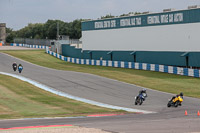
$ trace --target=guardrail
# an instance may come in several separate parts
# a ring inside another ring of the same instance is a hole
[[[155,64],[142,63],[134,62],[115,61],[105,60],[99,60],[83,59],[67,57],[61,55],[51,51],[49,51],[48,46],[35,45],[21,44],[12,43],[11,46],[18,46],[32,48],[46,49],[46,53],[47,53],[60,59],[64,61],[71,62],[71,63],[88,65],[103,66],[112,67],[125,68],[143,70],[154,71],[159,72],[163,72],[172,74],[188,76],[193,77],[200,78],[200,70],[198,69],[193,69],[180,67],[170,66]]]
[[[10,46],[17,46],[31,48],[36,48],[41,49],[45,49],[49,46],[38,45],[35,45],[23,44],[11,43]]]
[[[200,70],[198,69],[194,69],[178,67],[162,65],[154,64],[143,63],[131,62],[118,61],[100,60],[82,59],[76,58],[66,57],[56,53],[48,50],[47,48],[45,52],[60,59],[64,61],[65,61],[77,64],[91,65],[100,66],[114,67],[123,68],[135,69],[142,70],[154,71],[159,72],[163,72],[173,74],[188,76],[200,78]]]

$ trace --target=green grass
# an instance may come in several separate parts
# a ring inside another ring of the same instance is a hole
[[[176,94],[182,92],[187,96],[193,97],[200,98],[200,79],[191,77],[176,75],[164,73],[149,71],[120,68],[105,67],[99,66],[82,65],[65,62],[50,55],[45,53],[44,50],[30,51],[5,51],[3,52],[22,59],[33,63],[39,65],[51,68],[62,70],[75,71],[80,72],[89,73],[117,80],[133,84],[149,88],[166,92],[174,93]]]
[[[77,116],[83,116],[87,114],[102,113],[124,112],[126,111],[118,111],[110,109],[104,108],[99,107],[70,99],[59,96],[56,95],[40,89],[28,83],[8,76],[2,75],[0,73],[0,119],[22,118],[43,117],[50,117]]]

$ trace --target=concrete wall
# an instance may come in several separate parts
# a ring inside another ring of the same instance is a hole
[[[82,52],[81,54],[82,49],[77,49],[73,46],[68,45],[70,44],[66,45],[68,44],[63,44],[62,47],[62,55],[69,57],[78,58],[82,58]]]
[[[187,52],[171,51],[125,51],[106,51],[88,50],[76,49],[75,47],[68,45],[62,45],[62,55],[69,57],[77,58],[82,59],[104,60],[120,61],[129,62],[149,63],[150,64],[170,65],[171,66],[181,66],[186,67],[187,65],[189,66],[196,67],[200,67],[200,52],[191,52],[187,53],[187,56],[182,56]],[[186,57],[188,57],[188,61],[187,62]]]
[[[186,68],[178,67],[163,65],[154,64],[144,63],[129,62],[119,61],[114,61],[100,60],[82,59],[67,57],[61,55],[48,50],[46,50],[46,54],[47,53],[60,59],[64,61],[65,61],[77,64],[83,64],[88,65],[101,66],[114,67],[125,68],[134,69],[145,70],[152,71],[163,72],[173,74],[188,76],[200,78],[200,70],[196,69],[190,69]]]

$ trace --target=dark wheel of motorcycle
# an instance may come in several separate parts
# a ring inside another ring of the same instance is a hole
[[[167,107],[171,107],[171,103],[169,103],[168,102]]]
[[[139,102],[138,95],[135,99],[135,104],[136,106]]]
[[[143,101],[141,98],[140,101],[139,105],[142,105]]]
[[[178,107],[179,103],[180,102],[175,102],[174,105],[174,107]]]

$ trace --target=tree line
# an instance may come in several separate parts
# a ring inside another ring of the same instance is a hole
[[[81,38],[81,19],[77,19],[72,22],[64,22],[60,20],[49,20],[45,23],[36,23],[34,24],[30,23],[25,27],[19,30],[15,31],[14,30],[10,28],[6,28],[7,36],[6,42],[10,43],[14,41],[12,40],[15,38],[24,38],[41,39],[56,39],[57,35],[57,25],[59,22],[59,34],[62,35],[68,35],[70,38],[79,39]]]
[[[56,39],[57,37],[57,25],[59,22],[59,34],[62,35],[66,35],[73,39],[79,39],[82,37],[81,30],[81,21],[91,20],[89,19],[77,19],[71,22],[66,22],[59,20],[49,20],[45,23],[36,23],[34,24],[30,23],[25,27],[19,30],[15,31],[14,30],[10,28],[6,28],[7,35],[6,42],[10,43],[14,42],[14,38],[23,38],[42,39]],[[102,18],[99,19],[112,18],[116,17],[110,14],[108,14],[100,17]],[[137,12],[130,12],[127,14],[123,14],[119,16],[127,16],[131,14],[135,14],[136,15],[141,14]]]

